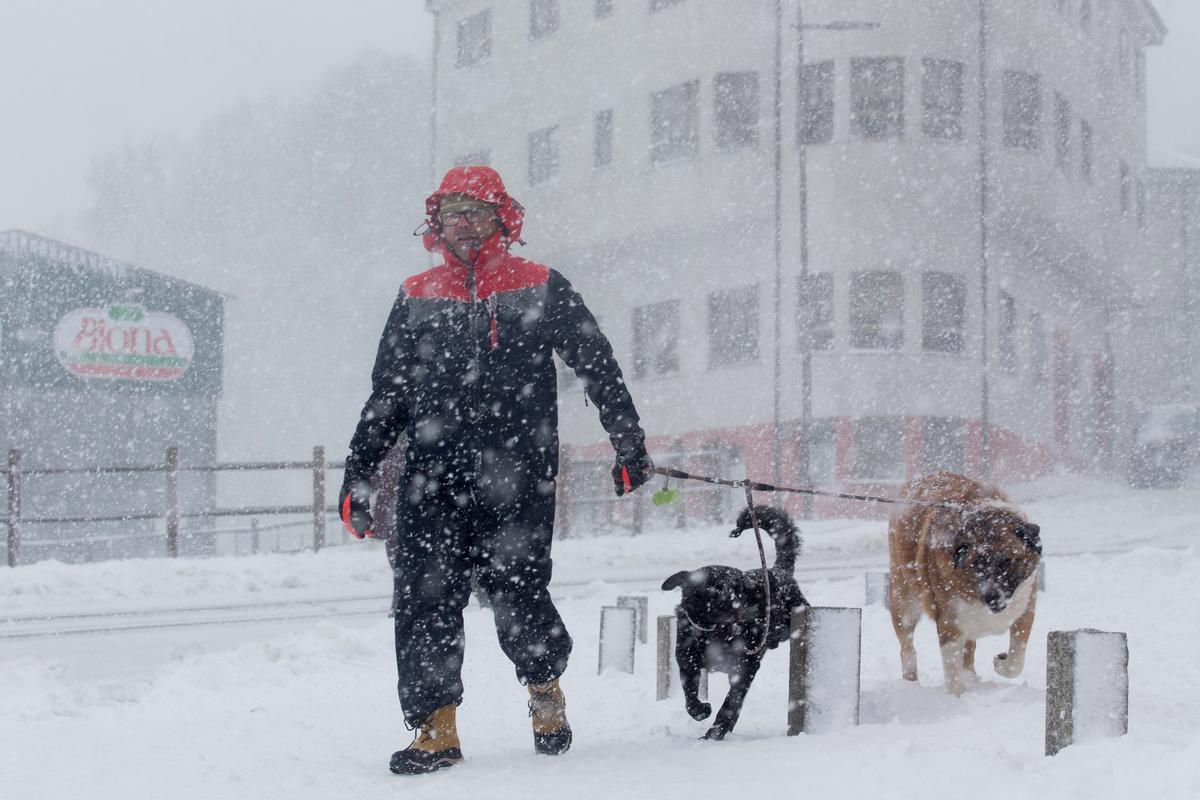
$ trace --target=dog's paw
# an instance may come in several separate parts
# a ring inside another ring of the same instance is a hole
[[[993,665],[997,674],[1003,677],[1012,679],[1018,677],[1022,671],[1023,667],[1023,659],[1009,658],[1007,653],[1002,653],[995,656],[993,660]]]
[[[701,740],[721,741],[725,738],[727,731],[722,727],[714,725],[701,737]]]
[[[697,701],[697,702],[687,702],[687,711],[692,718],[698,721],[706,719],[712,714],[712,708],[710,703]]]

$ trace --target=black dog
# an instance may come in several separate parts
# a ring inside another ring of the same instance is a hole
[[[767,649],[773,649],[789,638],[792,609],[809,605],[794,578],[794,565],[801,546],[799,531],[790,516],[774,507],[754,507],[759,527],[771,535],[776,545],[775,563],[766,573],[770,589],[769,619],[761,568],[746,572],[730,566],[710,565],[691,571],[679,571],[662,583],[663,590],[682,589],[681,603],[676,607],[677,627],[676,657],[688,713],[698,721],[711,715],[711,704],[699,700],[698,689],[700,670],[728,672],[731,689],[704,739],[722,740],[735,726],[748,691]],[[740,514],[733,536],[753,527],[749,507]]]

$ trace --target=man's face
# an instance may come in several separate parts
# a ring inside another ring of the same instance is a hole
[[[443,199],[439,207],[438,218],[444,240],[455,255],[465,262],[471,262],[484,241],[488,239],[498,231],[499,225],[494,206],[467,196],[451,195]]]

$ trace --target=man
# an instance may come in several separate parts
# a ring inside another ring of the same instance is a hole
[[[511,243],[519,241],[525,209],[507,193],[498,173],[486,166],[452,168],[426,203],[425,248],[443,255],[446,262],[404,282],[383,333],[372,375],[372,391],[351,442],[339,504],[345,525],[354,536],[370,535],[369,478],[402,432],[407,440],[396,513],[395,626],[399,694],[407,725],[417,730],[412,745],[392,755],[391,770],[402,775],[433,771],[462,761],[454,713],[462,698],[463,618],[472,575],[492,602],[500,645],[529,691],[536,752],[554,755],[567,751],[572,738],[559,681],[573,644],[548,592],[558,453],[555,352],[579,375],[617,454],[613,474],[618,496],[636,489],[654,474],[638,416],[610,346],[582,299],[559,272],[509,254]]]

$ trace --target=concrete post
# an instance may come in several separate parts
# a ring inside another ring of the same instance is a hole
[[[841,727],[858,724],[861,650],[861,608],[808,607],[793,611],[791,638],[788,719],[788,734],[829,732]]]
[[[1124,735],[1128,729],[1128,649],[1126,633],[1085,629],[1073,631],[1051,631],[1047,639],[1047,676],[1045,753],[1052,756],[1070,744]]]
[[[648,640],[648,598],[644,596],[620,596],[617,601],[617,606],[634,608],[636,613],[637,635],[638,642],[645,644]]]
[[[634,608],[626,607],[606,606],[601,609],[598,674],[613,669],[628,673],[634,673],[634,656],[636,632],[636,612]]]

